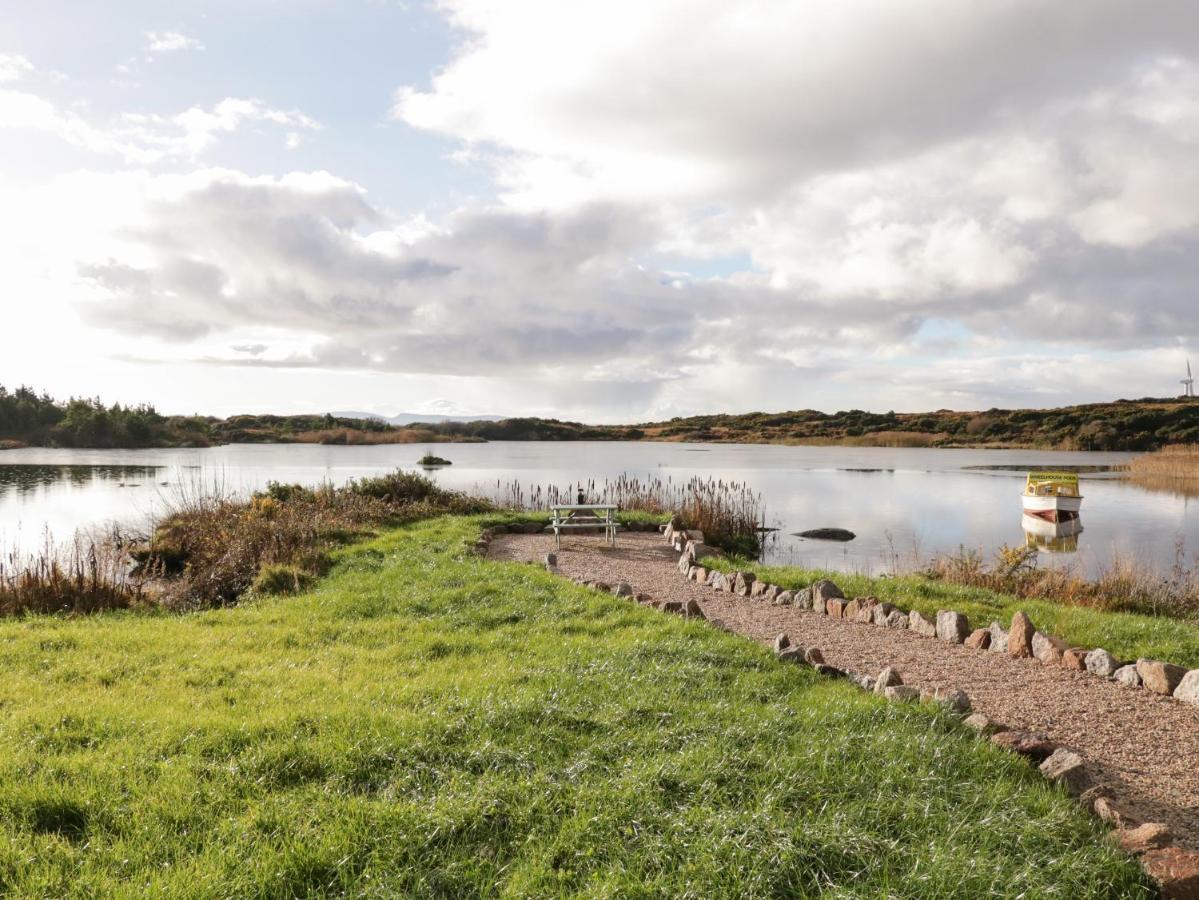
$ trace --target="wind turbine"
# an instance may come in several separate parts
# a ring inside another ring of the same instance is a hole
[[[1180,382],[1184,387],[1184,397],[1191,398],[1195,397],[1194,390],[1194,379],[1192,375],[1189,358],[1187,360],[1187,378],[1181,380]]]

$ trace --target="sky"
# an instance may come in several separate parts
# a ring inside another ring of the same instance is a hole
[[[366,411],[538,415],[594,422],[637,422],[701,413],[814,408],[912,411],[1036,406],[1177,394],[1199,337],[1199,9],[1192,2],[1027,2],[1023,0],[656,0],[175,0],[171,2],[0,1],[0,383],[191,413]]]

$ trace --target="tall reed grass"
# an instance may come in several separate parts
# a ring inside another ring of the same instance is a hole
[[[735,552],[755,555],[759,552],[763,506],[760,496],[744,483],[695,476],[684,482],[670,478],[650,477],[643,480],[625,473],[614,479],[590,480],[564,485],[523,485],[518,481],[496,481],[489,494],[502,507],[537,511],[546,510],[557,504],[574,504],[581,490],[586,502],[616,505],[621,510],[644,512],[663,515],[678,514],[688,527],[702,530],[707,542]]]
[[[148,566],[140,576],[132,573],[134,566],[129,542],[117,530],[103,537],[79,533],[65,545],[58,545],[48,531],[43,534],[43,545],[35,552],[8,551],[0,560],[0,615],[31,613],[91,613],[134,606],[147,601],[146,584],[154,570]]]
[[[1140,456],[1131,461],[1126,468],[1132,481],[1143,488],[1154,491],[1179,494],[1186,496],[1199,496],[1199,444],[1180,444],[1163,447],[1159,450]]]

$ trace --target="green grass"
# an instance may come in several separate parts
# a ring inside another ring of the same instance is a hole
[[[1040,631],[1058,636],[1075,646],[1090,648],[1103,647],[1120,659],[1132,661],[1140,657],[1163,659],[1192,668],[1199,668],[1199,626],[1179,619],[1072,606],[1045,600],[1023,599],[987,590],[914,575],[876,578],[860,575],[782,566],[766,566],[744,559],[708,559],[704,563],[724,571],[751,570],[760,578],[788,589],[800,589],[823,577],[834,581],[848,597],[872,596],[892,603],[904,611],[916,610],[929,617],[939,610],[952,609],[968,616],[973,627],[985,627],[996,619],[1006,628],[1017,610],[1025,611]]]
[[[1023,761],[980,741],[949,716],[919,705],[896,705],[773,659],[765,649],[709,627],[579,588],[531,566],[486,562],[463,552],[484,520],[443,518],[396,530],[342,551],[330,575],[306,593],[186,615],[123,612],[75,619],[36,617],[0,623],[0,892],[21,897],[399,897],[1148,897],[1154,894],[1135,864],[1102,842],[1099,826]]]

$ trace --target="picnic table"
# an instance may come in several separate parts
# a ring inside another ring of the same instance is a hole
[[[613,504],[584,504],[556,504],[550,507],[553,514],[552,527],[555,535],[556,547],[561,549],[561,531],[571,529],[602,529],[607,543],[611,546],[615,546],[617,523],[615,517],[617,506]]]

